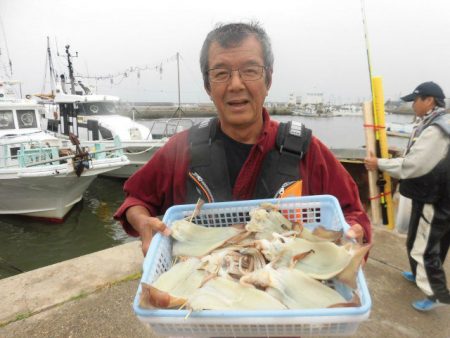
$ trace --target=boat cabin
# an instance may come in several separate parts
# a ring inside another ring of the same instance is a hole
[[[60,134],[67,135],[72,132],[82,141],[113,140],[117,135],[122,140],[151,140],[151,135],[148,128],[133,121],[130,118],[120,115],[118,109],[119,98],[114,96],[104,95],[83,95],[61,94],[56,96],[52,105],[49,105],[44,122],[44,129]]]
[[[22,134],[26,134],[35,130],[40,131],[40,121],[39,117],[38,108],[36,105],[29,105],[24,102],[24,104],[14,104],[8,105],[0,104],[0,137],[4,137],[10,134],[18,135]]]
[[[41,131],[40,117],[43,112],[43,107],[39,105],[34,101],[30,100],[23,100],[17,99],[12,101],[4,100],[0,100],[0,167],[5,167],[17,164],[18,157],[21,153],[30,152],[29,149],[39,149],[45,147],[51,150],[51,147],[56,146],[57,140]]]

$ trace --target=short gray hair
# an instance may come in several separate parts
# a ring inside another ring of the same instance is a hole
[[[222,48],[230,48],[238,45],[246,38],[250,36],[255,36],[262,46],[264,65],[266,68],[266,75],[265,77],[266,85],[270,84],[272,77],[274,59],[270,39],[265,31],[258,22],[252,22],[250,23],[239,23],[219,24],[210,32],[208,34],[202,46],[200,57],[200,65],[205,88],[210,89],[210,85],[208,76],[209,62],[209,49],[212,43],[217,42]]]

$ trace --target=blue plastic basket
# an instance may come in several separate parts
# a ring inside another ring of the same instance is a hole
[[[357,288],[361,301],[361,306],[357,307],[298,310],[258,311],[223,311],[211,310],[197,311],[190,314],[187,310],[145,309],[139,307],[140,285],[137,291],[133,305],[135,313],[141,321],[149,325],[156,334],[166,336],[225,337],[313,336],[328,335],[349,335],[355,333],[360,323],[369,317],[371,306],[371,298],[361,269],[357,279]],[[340,207],[336,198],[328,195],[302,197],[214,203],[204,205],[199,216],[193,222],[210,227],[228,226],[232,224],[245,223],[249,221],[249,211],[257,207],[263,202],[275,203],[288,219],[297,221],[301,220],[310,230],[319,225],[335,230],[347,230],[349,226],[345,221]],[[151,283],[171,267],[172,257],[171,253],[172,243],[169,238],[157,234],[153,239],[147,255],[144,261],[141,282]],[[175,221],[191,215],[196,205],[181,205],[168,208],[163,220],[169,227]],[[338,286],[336,290],[348,298],[345,289]]]

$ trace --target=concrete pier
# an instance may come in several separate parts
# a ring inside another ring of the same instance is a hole
[[[25,337],[157,337],[154,333],[137,319],[131,306],[138,286],[142,263],[142,255],[139,242],[132,242],[123,245],[11,277],[0,281],[0,338]],[[355,337],[427,337],[446,338],[450,337],[450,306],[439,308],[428,313],[417,312],[409,304],[414,300],[425,297],[416,286],[402,278],[400,272],[408,268],[403,236],[380,228],[374,228],[374,245],[364,269],[373,304],[369,319],[361,324]],[[448,277],[450,273],[450,264],[448,259],[445,266]]]

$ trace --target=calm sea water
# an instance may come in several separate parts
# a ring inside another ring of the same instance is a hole
[[[316,117],[290,116],[274,116],[273,118],[283,122],[294,120],[303,122],[308,128],[312,129],[314,135],[331,148],[356,148],[363,147],[365,143],[363,116],[357,116],[331,117],[328,118]],[[386,114],[386,122],[407,123],[412,123],[412,115],[390,114]],[[396,138],[389,138],[389,145],[404,148],[407,142],[407,138]],[[155,122],[151,120],[140,120],[139,122],[145,125],[151,129]],[[201,118],[193,118],[194,123],[202,120]],[[156,123],[154,128],[157,129],[160,125]]]
[[[112,215],[121,203],[123,199],[122,187],[123,180],[98,177],[84,194],[84,199],[76,205],[63,224],[51,224],[35,221],[24,217],[10,216],[0,216],[0,279],[14,275],[22,271],[27,271],[118,245],[134,239],[127,236],[118,222],[113,220]],[[326,145],[335,148],[351,148],[364,146],[364,134],[362,117],[307,118],[298,116],[294,117],[282,116],[276,118],[283,122],[292,119],[303,121]],[[401,115],[387,115],[386,120],[390,122],[410,123],[413,117]],[[404,147],[407,139],[389,138],[389,144]],[[139,121],[146,125],[151,126],[153,121]]]
[[[27,271],[118,245],[131,240],[122,229],[121,225],[112,218],[114,212],[122,202],[123,198],[122,187],[124,181],[108,178],[98,177],[84,194],[84,198],[73,208],[63,224],[54,224],[37,221],[26,217],[14,216],[0,216],[0,279],[19,273],[18,270]]]

